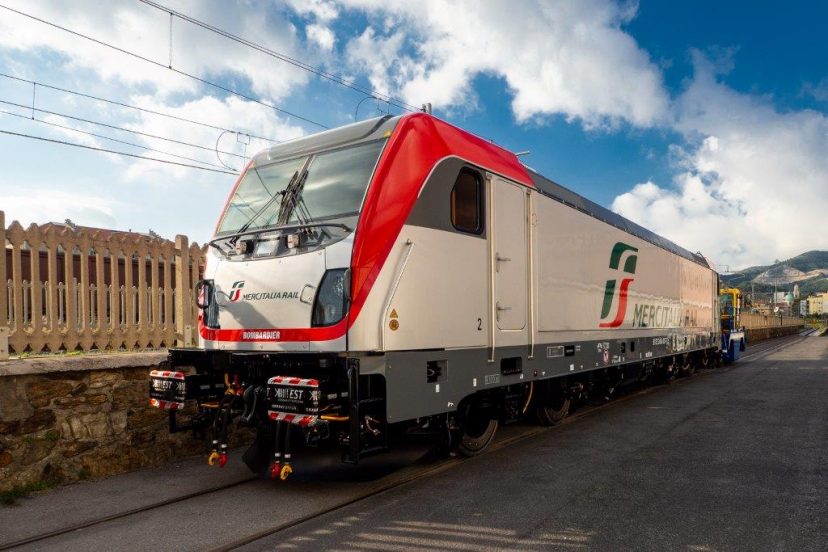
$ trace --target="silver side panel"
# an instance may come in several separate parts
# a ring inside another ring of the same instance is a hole
[[[374,290],[385,299],[391,286],[395,288],[390,301],[378,300],[360,316],[382,316],[364,326],[379,329],[358,335],[373,336],[363,342],[353,338],[350,345],[375,345],[385,351],[383,366],[374,369],[386,373],[390,422],[454,410],[461,399],[483,389],[637,363],[670,355],[714,349],[718,346],[715,273],[710,269],[541,194],[516,185],[494,175],[488,175],[486,239],[440,229],[405,225]],[[427,382],[428,362],[439,362],[444,369],[438,381]],[[519,359],[519,370],[512,374],[501,374],[502,359]],[[407,254],[404,273],[397,272]]]

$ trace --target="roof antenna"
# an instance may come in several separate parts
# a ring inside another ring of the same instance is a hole
[[[516,152],[514,155],[518,157],[519,157],[530,154],[531,152],[531,150],[523,150],[525,151]]]
[[[372,95],[367,95],[361,99],[360,100],[356,105],[354,115],[354,121],[356,121],[358,116],[358,111],[360,107],[363,102],[370,99],[378,100],[380,99]]]
[[[430,102],[422,104],[421,111],[427,114],[432,114],[432,104]]]

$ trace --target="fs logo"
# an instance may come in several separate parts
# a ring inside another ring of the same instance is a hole
[[[617,242],[613,247],[610,258],[609,268],[613,270],[620,270],[622,257],[624,257],[623,272],[634,275],[636,269],[638,249],[622,242]],[[598,325],[602,328],[615,328],[622,324],[626,315],[628,286],[635,280],[631,278],[622,278],[619,290],[619,297],[616,315],[611,321],[604,321]],[[606,320],[610,314],[616,290],[617,280],[613,279],[606,281],[605,292],[601,316],[601,320]]]
[[[244,286],[245,281],[237,281],[233,283],[232,288],[229,294],[229,298],[231,302],[235,302],[239,300],[241,295],[241,291]]]

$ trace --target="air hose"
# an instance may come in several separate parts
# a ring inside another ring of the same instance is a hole
[[[534,382],[530,382],[529,385],[529,392],[525,403],[522,409],[522,414],[526,413],[528,409],[532,399],[533,393]]]

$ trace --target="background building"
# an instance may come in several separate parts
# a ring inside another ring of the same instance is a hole
[[[826,309],[828,296],[828,292],[821,293],[812,295],[807,298],[807,315],[814,315],[818,316],[827,312]]]

